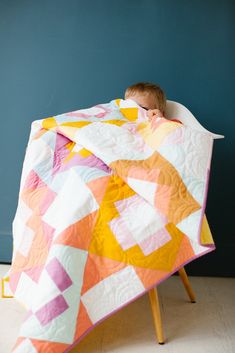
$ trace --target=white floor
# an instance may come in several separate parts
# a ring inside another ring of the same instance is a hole
[[[190,281],[196,295],[197,303],[193,304],[189,302],[187,295],[179,277],[172,276],[158,286],[160,298],[165,339],[165,345],[159,345],[156,341],[148,295],[143,296],[104,321],[86,336],[71,353],[145,353],[235,353],[235,279],[229,278],[190,277]],[[0,299],[0,353],[9,353],[16,339],[19,328],[25,314],[25,309],[13,299]],[[10,266],[0,265],[0,278]]]

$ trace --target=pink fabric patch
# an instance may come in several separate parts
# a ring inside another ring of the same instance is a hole
[[[47,186],[46,185],[40,178],[37,173],[33,170],[31,170],[26,179],[25,182],[23,189],[23,190],[28,189],[37,189],[43,187]]]
[[[161,247],[172,239],[170,235],[165,228],[163,228],[158,231],[158,232],[139,243],[139,245],[145,256],[149,255],[151,253]]]
[[[161,117],[157,117],[157,118],[151,120],[150,125],[151,123],[151,128],[155,130],[161,125],[167,122],[167,119]]]
[[[47,242],[48,250],[50,247],[53,239],[54,231],[55,233],[55,228],[52,227],[47,223],[43,221],[41,221],[42,225],[43,231],[44,236]]]
[[[131,233],[121,218],[114,218],[109,224],[110,227],[118,242],[121,246],[123,250],[129,249],[131,247],[135,245],[136,245],[136,241],[133,237]]]
[[[168,135],[165,138],[162,144],[161,143],[161,147],[168,145],[179,144],[183,143],[184,141],[184,135],[185,129],[180,127],[173,131]]]
[[[136,179],[144,180],[157,183],[158,177],[160,173],[160,170],[158,169],[146,169],[136,166],[137,167],[133,166],[134,167],[130,167],[128,171],[128,177],[132,177]]]
[[[56,140],[56,142],[54,150],[54,154],[53,165],[52,176],[53,176],[58,172],[60,171],[60,165],[62,164],[62,160],[66,158],[69,155],[70,151],[65,145],[70,141],[68,138],[59,133],[57,133]]]
[[[83,166],[96,168],[108,173],[112,172],[111,171],[111,169],[100,159],[93,155],[89,155],[88,157],[83,157],[80,155],[76,153],[69,161],[60,165],[59,172],[62,172],[70,169],[71,167],[76,166]]]
[[[57,193],[53,191],[48,188],[47,192],[46,192],[45,196],[42,201],[39,207],[40,209],[40,211],[41,215],[45,215],[44,214],[47,210],[51,204],[54,200],[57,195]]]
[[[146,203],[146,201],[142,199],[139,195],[135,195],[128,198],[120,200],[115,202],[115,206],[120,214],[127,208],[134,207],[141,204]]]
[[[24,318],[23,322],[24,320],[24,322],[28,320],[33,314],[32,310],[29,310]]]
[[[46,269],[51,278],[59,289],[62,291],[63,291],[72,285],[73,282],[57,258],[54,258],[47,264]]]
[[[59,295],[45,305],[35,313],[35,315],[38,319],[40,322],[42,326],[44,326],[61,314],[69,307],[67,303],[62,295]]]

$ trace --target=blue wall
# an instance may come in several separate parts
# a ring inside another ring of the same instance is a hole
[[[216,251],[190,264],[192,273],[200,274],[232,275],[230,255],[234,254],[235,246],[233,222],[233,213],[232,182],[234,178],[234,113],[235,109],[234,98],[234,42],[235,34],[234,25],[235,1],[194,0],[190,1],[178,0],[173,1],[161,0],[86,0],[34,0],[6,0],[0,2],[0,66],[1,136],[0,140],[1,156],[0,185],[0,261],[11,261],[11,225],[16,210],[20,178],[25,150],[33,120],[106,102],[117,97],[122,97],[125,87],[135,82],[144,80],[159,83],[166,92],[168,99],[179,101],[188,107],[205,127],[212,131],[225,135],[226,139],[215,142],[207,206],[206,211],[217,247]]]

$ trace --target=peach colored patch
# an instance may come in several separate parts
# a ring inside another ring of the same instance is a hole
[[[29,269],[36,266],[44,265],[46,261],[48,254],[48,245],[44,235],[42,224],[37,207],[34,212],[29,219],[26,224],[35,232],[34,239],[32,244],[31,249],[27,257],[24,256],[18,252],[16,253],[14,261],[12,265],[12,272],[18,272],[25,271],[25,269]]]
[[[13,352],[22,342],[23,341],[26,339],[23,337],[18,337],[16,342],[13,347],[12,350]]]
[[[168,213],[168,209],[170,201],[171,193],[171,187],[167,185],[158,185],[157,190],[155,194],[155,198],[154,203],[156,208],[161,211],[164,215],[167,215]]]
[[[110,176],[105,176],[100,178],[90,181],[92,182],[87,183],[87,185],[93,194],[98,204],[102,204],[101,203],[106,192],[107,187],[110,180]]]
[[[66,245],[85,250],[88,250],[89,246],[92,236],[92,232],[97,218],[98,212],[96,211],[88,215],[79,221],[71,225],[67,228],[54,240],[53,244],[61,244]]]
[[[64,351],[71,345],[67,344],[54,342],[39,340],[34,339],[30,339],[34,347],[36,348],[37,352],[38,353],[64,353]]]
[[[45,196],[46,197],[42,198],[42,201],[39,207],[41,214],[42,216],[46,212],[48,208],[54,200],[57,195],[57,193],[52,190],[48,188],[47,189],[46,193],[45,191]]]
[[[37,266],[30,269],[24,271],[34,282],[38,283],[38,281],[40,277],[42,271],[44,267],[44,266],[40,265],[42,266]]]
[[[38,139],[40,137],[45,134],[48,130],[47,130],[43,128],[41,128],[34,136],[32,140]]]
[[[33,210],[33,209],[38,208],[41,202],[44,198],[47,192],[48,188],[47,186],[43,187],[40,187],[35,189],[26,189],[22,191],[21,196],[22,200],[27,204],[27,206]]]
[[[14,267],[11,267],[11,269],[9,277],[9,285],[12,292],[15,293],[15,292],[17,288],[18,284],[21,274],[21,272],[14,272]]]
[[[160,170],[158,169],[152,169],[148,170],[141,168],[137,166],[132,166],[134,167],[130,167],[128,173],[128,177],[132,177],[136,179],[144,180],[153,182],[157,182],[158,177],[160,173]]]
[[[110,168],[116,171],[118,175],[122,176],[136,177],[136,173],[138,172],[139,179],[143,177],[150,181],[156,181],[160,174],[163,167],[165,168],[172,169],[174,168],[169,162],[162,157],[159,153],[155,152],[148,159],[144,160],[120,160],[113,162],[109,165]]]
[[[93,260],[93,256],[90,255],[93,255],[88,253],[87,259],[84,272],[83,280],[83,284],[81,290],[81,296],[88,290],[101,281],[101,276],[96,265],[95,261]]]
[[[151,179],[155,179],[151,181],[156,182],[160,198],[157,202],[159,208],[166,212],[165,215],[171,223],[176,224],[192,213],[201,208],[201,207],[188,191],[178,172],[170,162],[169,162],[157,152],[156,152],[144,161],[132,161],[120,160],[110,164],[110,168],[114,170],[122,179],[129,175],[130,169],[135,175],[139,169],[139,177],[141,177],[141,172],[147,180],[149,174],[151,177],[151,171],[158,171],[153,173]],[[164,191],[168,190],[170,194],[168,201]],[[164,198],[160,196],[164,194]],[[164,193],[161,195],[160,191]]]
[[[173,268],[176,268],[181,266],[182,265],[183,267],[184,262],[185,262],[196,255],[195,254],[189,240],[185,235],[182,239],[178,252]]]
[[[109,258],[96,255],[96,254],[89,253],[88,255],[84,273],[84,279],[83,286],[81,291],[81,295],[105,278],[114,273],[122,269],[128,265],[125,263],[113,260]]]
[[[93,324],[90,319],[84,306],[81,300],[80,303],[79,312],[78,314],[76,324],[75,334],[73,340],[75,341],[82,336],[82,334],[90,328]]]
[[[150,122],[150,124],[151,128],[155,130],[163,124],[167,122],[165,120],[164,118],[155,118],[154,120],[153,118]]]
[[[134,268],[136,272],[143,284],[146,289],[149,288],[159,281],[163,278],[166,277],[169,272],[165,271],[155,270],[139,267],[135,266]]]

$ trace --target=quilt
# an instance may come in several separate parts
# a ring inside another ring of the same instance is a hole
[[[27,146],[22,171],[17,209],[13,222],[13,249],[12,264],[8,274],[10,288],[15,298],[28,309],[13,350],[14,353],[67,353],[98,323],[138,298],[170,276],[184,265],[216,249],[210,232],[203,231],[207,225],[205,211],[213,142],[211,135],[163,118],[149,122],[145,111],[132,100],[114,99],[109,102],[43,119],[33,121]]]

